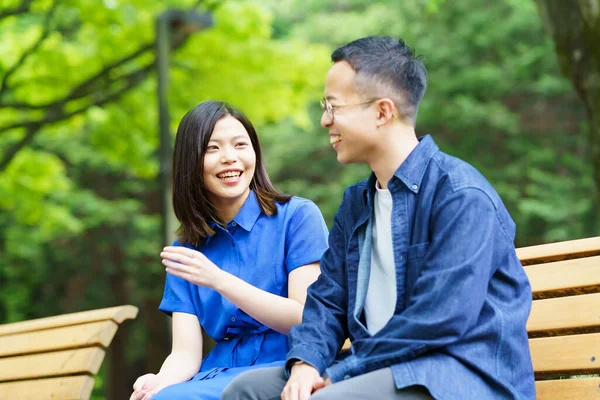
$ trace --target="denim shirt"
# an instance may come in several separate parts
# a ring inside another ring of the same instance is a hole
[[[291,348],[287,356],[286,370],[288,374],[293,360],[302,360],[312,365],[335,382],[390,366],[397,389],[419,384],[425,386],[435,399],[535,399],[535,385],[526,329],[532,299],[531,288],[514,248],[515,225],[495,190],[472,166],[440,151],[430,136],[425,136],[397,170],[388,185],[393,198],[392,235],[397,286],[397,301],[394,314],[386,326],[372,336],[365,326],[364,305],[370,272],[371,226],[376,179],[374,175],[346,190],[329,236],[329,249],[321,260],[322,274],[309,289],[302,322],[289,332]],[[346,336],[352,340],[350,355],[334,363]]]

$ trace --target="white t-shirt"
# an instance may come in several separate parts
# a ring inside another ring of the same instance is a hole
[[[367,330],[373,335],[383,328],[389,321],[394,313],[396,302],[396,278],[391,224],[393,200],[389,190],[380,188],[377,181],[376,186],[377,190],[374,197],[374,212],[372,228],[372,238],[371,265],[369,284],[366,296],[364,309],[366,318]]]

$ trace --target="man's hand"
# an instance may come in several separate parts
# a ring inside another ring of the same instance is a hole
[[[313,392],[313,394],[322,389],[327,387],[331,385],[332,383],[330,378],[326,378],[328,379],[325,379],[323,386],[320,387],[315,389]]]
[[[281,396],[282,400],[307,400],[313,392],[322,388],[325,386],[325,382],[316,369],[312,366],[303,362],[299,362],[292,367],[290,376],[282,392]]]

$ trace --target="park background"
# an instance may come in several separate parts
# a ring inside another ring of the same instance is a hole
[[[168,110],[171,135],[185,112],[205,99],[225,100],[243,109],[258,128],[270,176],[281,191],[313,199],[330,225],[346,186],[369,176],[366,166],[338,165],[326,131],[319,126],[319,103],[331,51],[347,41],[373,34],[403,37],[421,56],[429,72],[429,86],[419,111],[417,134],[432,134],[443,151],[470,162],[483,173],[498,191],[517,224],[516,247],[597,235],[600,120],[600,46],[599,0],[460,0],[381,0],[227,0],[223,1],[171,0],[0,0],[0,323],[131,303],[141,309],[138,318],[121,326],[97,380],[93,399],[127,399],[134,379],[145,372],[156,372],[170,349],[169,319],[157,310],[163,292],[164,272],[158,254],[163,244],[162,192],[160,179],[158,81],[155,42],[158,16],[170,9],[210,15],[214,23],[201,29],[189,27],[186,18],[169,20]]]

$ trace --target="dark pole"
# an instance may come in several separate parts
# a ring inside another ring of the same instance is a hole
[[[169,244],[173,241],[175,233],[175,218],[172,211],[171,183],[172,163],[172,142],[170,130],[170,120],[168,104],[169,72],[169,63],[170,51],[177,34],[188,35],[196,31],[211,27],[213,23],[212,18],[209,14],[199,14],[193,11],[173,10],[168,10],[159,15],[156,22],[156,62],[158,87],[159,129],[160,147],[159,151],[162,223],[162,239],[163,245]]]
[[[159,118],[159,146],[161,202],[162,224],[162,245],[170,244],[169,239],[173,232],[170,215],[172,209],[171,192],[170,185],[172,166],[172,156],[170,131],[169,127],[170,119],[168,107],[168,91],[169,81],[168,72],[169,68],[170,40],[169,20],[166,18],[167,14],[163,13],[157,18],[156,29],[156,56]]]

